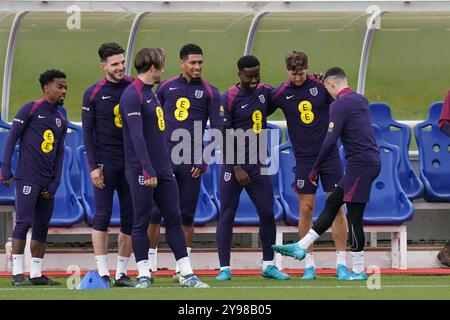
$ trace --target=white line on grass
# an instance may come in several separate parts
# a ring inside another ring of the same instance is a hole
[[[349,288],[354,289],[367,288],[367,285],[351,285],[347,286],[343,285],[338,285],[334,286],[224,286],[210,287],[216,289],[342,289]],[[448,285],[381,285],[381,288],[446,288],[450,288],[450,284]],[[63,288],[31,288],[0,288],[0,291],[49,291],[68,290],[79,291],[79,290]],[[184,289],[186,288],[176,287],[152,286],[148,289]],[[118,290],[132,290],[135,288],[121,288]]]

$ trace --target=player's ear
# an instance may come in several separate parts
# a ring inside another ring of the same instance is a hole
[[[106,71],[106,63],[104,62],[100,62],[100,68],[102,71]]]

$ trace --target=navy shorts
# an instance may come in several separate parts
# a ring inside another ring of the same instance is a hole
[[[341,180],[343,176],[342,164],[338,153],[329,156],[328,158],[320,168],[319,177],[320,181],[325,192],[332,192]],[[308,177],[314,166],[315,160],[296,158],[295,188],[297,193],[302,194],[316,194],[317,187],[311,184]]]
[[[381,169],[381,165],[373,165],[375,166],[356,167],[352,166],[347,168],[344,176],[340,182],[339,181],[339,185],[344,191],[344,202],[348,202],[367,203],[370,198],[371,189],[373,181],[376,179]]]

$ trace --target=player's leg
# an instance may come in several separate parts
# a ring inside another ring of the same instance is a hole
[[[305,159],[296,159],[295,188],[298,194],[299,212],[299,222],[298,227],[299,239],[302,239],[308,232],[313,225],[313,221],[315,198],[317,187],[309,182],[308,176],[314,164],[311,160]],[[314,250],[313,246],[309,246],[305,259],[305,271],[302,277],[303,280],[311,280],[316,279],[314,256],[313,252]]]
[[[103,172],[105,187],[104,189],[100,189],[94,186],[93,185],[94,193],[94,198],[96,206],[96,210],[94,215],[92,229],[92,240],[95,259],[99,275],[103,278],[104,281],[111,285],[110,274],[109,272],[107,255],[108,251],[108,229],[110,222],[112,212],[114,191],[116,186],[116,178],[112,172],[110,172],[104,167]]]
[[[330,227],[344,202],[344,189],[338,186],[329,196],[326,201],[325,207],[316,222],[306,235],[306,236],[296,243],[285,245],[276,245],[272,246],[275,251],[283,255],[290,256],[300,260],[304,259],[306,255],[306,251],[309,246],[313,244],[316,239]]]
[[[32,258],[31,258],[30,281],[31,285],[60,285],[60,283],[42,275],[42,268],[46,247],[48,230],[54,206],[54,196],[50,199],[45,199],[39,195],[36,204],[36,208],[32,228],[31,251]]]
[[[363,226],[363,216],[366,204],[369,201],[372,184],[378,175],[380,170],[380,166],[371,166],[373,167],[347,168],[346,173],[351,179],[344,180],[342,184],[345,190],[344,198],[343,198],[346,203],[348,213],[349,231],[349,237],[350,247],[352,254],[353,267],[348,279],[349,280],[366,280],[367,277],[364,271],[364,244],[365,242]]]
[[[17,180],[15,181],[16,195],[15,203],[16,215],[15,224],[12,236],[12,246],[13,270],[12,285],[17,286],[28,285],[29,283],[24,276],[24,251],[26,244],[26,240],[27,234],[32,225],[34,217],[36,204],[40,190],[39,186],[23,181]]]
[[[127,275],[127,271],[130,258],[132,251],[131,237],[133,224],[133,207],[128,183],[127,183],[124,170],[116,173],[117,177],[117,181],[116,188],[118,195],[120,207],[120,230],[118,238],[118,255],[114,286],[125,287],[131,287],[135,285]]]
[[[251,183],[245,187],[248,194],[256,208],[260,220],[259,233],[260,240],[262,244],[263,260],[261,269],[263,277],[276,279],[279,280],[287,280],[290,278],[287,274],[280,271],[274,264],[274,252],[271,246],[275,244],[276,236],[276,226],[274,216],[274,197],[272,184],[269,175],[260,175],[260,166],[258,165],[249,166],[247,173],[250,175]]]
[[[158,175],[158,185],[155,189],[154,194],[154,198],[157,205],[160,209],[164,219],[166,231],[166,240],[174,255],[180,271],[180,275],[179,282],[182,287],[208,287],[208,285],[200,280],[193,272],[186,248],[186,244],[181,226],[181,216],[179,202],[179,192],[177,184],[171,170]]]
[[[153,201],[153,197],[154,189],[143,185],[143,177],[140,172],[129,170],[125,171],[127,181],[130,187],[130,191],[134,213],[133,218],[133,225],[131,237],[133,250],[138,270],[138,275],[135,287],[138,288],[148,288],[151,284],[151,276],[148,264],[148,258],[149,240],[147,232]]]
[[[332,234],[336,249],[336,276],[338,280],[346,280],[349,275],[346,262],[347,227],[348,222],[342,205],[332,225]],[[320,178],[324,190],[329,196],[338,184],[342,178],[343,172],[339,154],[337,153],[332,155],[321,168]]]
[[[220,208],[216,232],[216,242],[220,266],[220,271],[216,279],[219,280],[231,280],[231,269],[230,256],[233,232],[234,220],[239,203],[240,195],[242,188],[238,183],[235,177],[234,172],[232,167],[227,165],[223,165],[220,172]]]
[[[160,223],[162,218],[162,214],[155,202],[153,202],[153,206],[150,219],[150,223],[148,229],[148,235],[150,242],[149,252],[148,253],[149,265],[152,275],[157,269],[157,250],[160,239]]]
[[[194,220],[200,189],[201,177],[193,178],[191,173],[192,165],[186,164],[176,165],[174,169],[175,178],[176,178],[179,190],[179,194],[182,225],[187,247],[187,251],[189,258],[192,249],[192,245],[194,230]],[[175,269],[175,276],[179,273],[177,266]]]
[[[349,280],[366,280],[367,278],[364,269],[364,249],[365,239],[363,227],[363,216],[366,204],[364,203],[359,203],[353,202],[351,203],[346,203],[347,208],[348,212],[349,232],[349,236],[350,246],[353,264],[352,271],[349,276]]]

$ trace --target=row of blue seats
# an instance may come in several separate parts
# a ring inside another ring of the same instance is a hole
[[[373,185],[372,197],[365,214],[365,224],[398,224],[411,219],[414,211],[407,192],[417,186],[422,189],[425,184],[425,195],[436,202],[436,196],[449,187],[448,181],[450,170],[449,138],[442,134],[437,127],[437,121],[443,103],[434,103],[430,109],[430,116],[428,120],[417,125],[415,131],[420,157],[420,177],[424,184],[418,179],[411,167],[407,153],[411,136],[410,129],[392,119],[390,109],[386,104],[375,104],[371,105],[375,130],[382,157],[382,171]],[[54,214],[51,222],[51,226],[70,226],[85,219],[90,225],[95,211],[95,203],[93,199],[93,188],[91,182],[84,148],[81,144],[82,140],[81,127],[70,124],[71,132],[67,135],[63,178],[57,193]],[[279,154],[279,171],[272,176],[275,198],[274,213],[277,222],[283,220],[290,225],[296,225],[298,221],[298,207],[297,196],[294,189],[295,162],[288,133],[286,130],[287,141],[275,149]],[[219,192],[219,176],[220,168],[216,165],[211,165],[202,179],[201,190],[195,220],[195,225],[203,225],[216,220],[220,203]],[[236,216],[236,225],[257,225],[259,220],[253,205],[245,190],[241,196],[240,203]],[[10,204],[14,202],[14,187],[6,188],[0,185],[0,204]],[[316,200],[315,219],[324,207],[326,196],[320,186]],[[114,201],[112,225],[119,225],[119,210],[117,194]],[[0,137],[0,145],[5,143],[7,132],[1,132]],[[270,128],[281,131],[279,127],[270,124]],[[8,124],[0,124],[3,128],[8,128]],[[78,160],[74,162],[74,151]],[[391,127],[401,128],[393,131]],[[446,201],[450,200],[448,191]]]

